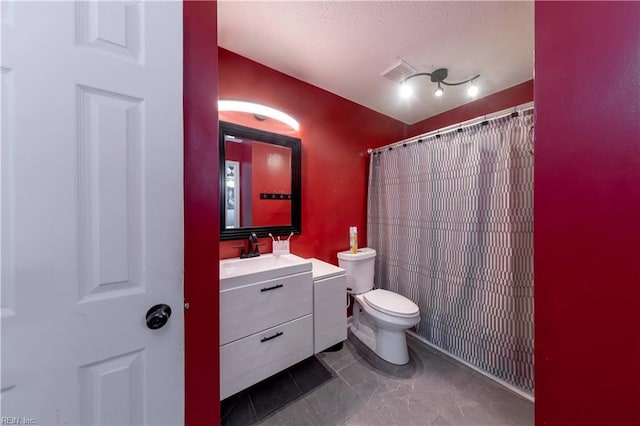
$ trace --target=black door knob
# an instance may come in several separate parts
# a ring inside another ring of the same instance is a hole
[[[146,315],[146,323],[148,328],[153,329],[158,329],[162,327],[166,324],[168,320],[171,315],[171,309],[169,305],[163,304],[159,304],[154,306],[149,309]]]

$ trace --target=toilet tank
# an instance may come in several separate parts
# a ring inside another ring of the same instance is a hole
[[[373,289],[374,281],[373,282],[376,251],[370,248],[361,248],[355,254],[350,251],[338,252],[338,261],[341,268],[345,269],[347,278],[347,288],[350,288],[349,293],[360,294]]]

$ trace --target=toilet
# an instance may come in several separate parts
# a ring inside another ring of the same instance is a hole
[[[354,304],[351,331],[355,337],[367,346],[381,358],[393,364],[404,365],[409,361],[405,330],[414,326],[420,321],[419,308],[414,302],[399,294],[383,289],[373,289],[373,282],[376,251],[370,248],[363,248],[354,253],[347,251],[338,253],[339,266],[346,270],[347,280],[347,292],[354,296]]]

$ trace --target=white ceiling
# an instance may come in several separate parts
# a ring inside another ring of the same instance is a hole
[[[449,81],[463,80],[479,73],[480,98],[533,78],[534,33],[533,1],[490,2],[380,1],[333,1],[329,2],[307,1],[218,1],[218,44],[224,48],[403,122],[410,124],[469,102],[465,86],[445,87],[445,95],[439,99],[433,96],[434,85],[427,76],[412,79],[420,88],[411,99],[399,99],[398,85],[380,75],[401,59],[421,72],[430,72],[441,67],[449,68]]]

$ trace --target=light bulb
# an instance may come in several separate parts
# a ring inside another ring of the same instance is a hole
[[[476,85],[472,82],[468,88],[467,93],[469,97],[474,97],[478,95],[479,91],[479,89],[477,85]]]
[[[399,92],[401,97],[405,99],[407,99],[411,97],[413,93],[413,91],[411,87],[408,83],[404,82],[400,85]]]
[[[436,97],[441,97],[443,95],[444,91],[440,86],[439,82],[438,84],[438,88],[435,89],[434,93]]]
[[[294,118],[283,112],[273,108],[266,106],[249,102],[233,100],[218,100],[218,111],[232,111],[249,113],[269,117],[282,122],[288,125],[296,131],[300,130],[300,125]]]

